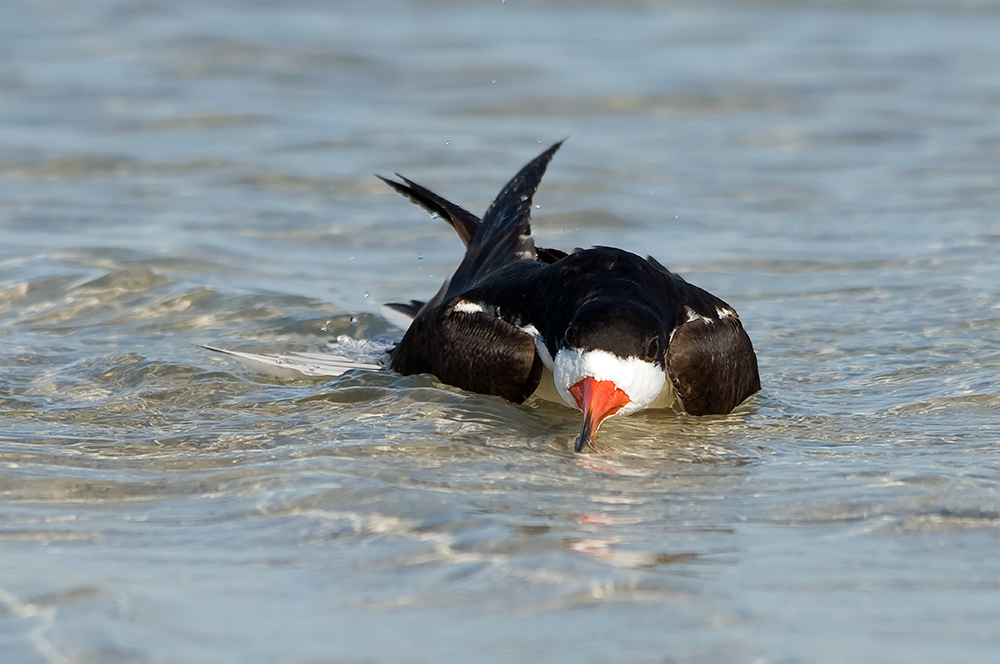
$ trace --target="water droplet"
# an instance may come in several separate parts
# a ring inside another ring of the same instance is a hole
[[[350,323],[353,325],[358,323],[358,318],[354,316],[353,315],[350,319]]]
[[[436,219],[439,218],[440,215],[437,213],[431,213],[431,217],[432,219]]]
[[[446,145],[450,145],[450,140],[447,140],[446,143]]]
[[[364,297],[367,298],[369,298],[370,293],[367,291],[364,292]]]
[[[276,361],[277,364],[281,365],[285,364],[285,358],[281,357],[278,357]]]
[[[541,207],[541,205],[540,204],[536,204],[534,207],[537,209],[540,209]]]
[[[528,200],[530,198],[526,195],[521,195],[520,200],[523,202]]]
[[[492,82],[490,83],[495,84],[496,82],[496,80],[494,79],[490,81]]]
[[[422,254],[418,254],[418,260],[423,260],[423,256]]]
[[[327,320],[325,324],[321,327],[321,331],[326,332],[328,331],[328,327],[332,321],[331,320]]]

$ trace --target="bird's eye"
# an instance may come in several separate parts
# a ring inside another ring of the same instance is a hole
[[[563,347],[570,348],[574,347],[573,341],[575,336],[575,332],[573,326],[571,325],[566,328],[563,339],[562,343]]]
[[[646,353],[646,357],[650,359],[655,359],[659,356],[660,350],[660,346],[659,337],[654,337],[649,343]]]

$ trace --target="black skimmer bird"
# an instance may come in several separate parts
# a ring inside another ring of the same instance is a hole
[[[403,338],[391,352],[390,368],[402,374],[430,373],[447,384],[521,403],[533,394],[546,392],[582,411],[584,420],[574,451],[581,452],[607,417],[675,404],[692,415],[727,414],[761,387],[753,346],[735,310],[722,300],[687,282],[654,260],[606,246],[566,252],[535,247],[530,231],[531,200],[560,141],[530,162],[506,185],[481,218],[400,175],[400,182],[382,178],[389,186],[452,225],[468,249],[455,273],[428,302],[387,305],[413,318]]]

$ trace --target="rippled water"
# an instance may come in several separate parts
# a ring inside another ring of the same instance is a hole
[[[0,653],[10,662],[717,662],[996,661],[1000,646],[1000,43],[1000,5],[989,1],[773,2],[370,1],[216,2],[146,0],[18,1],[0,6]],[[461,244],[441,220],[432,220],[371,177],[398,171],[479,212],[519,167],[549,143],[568,135],[538,194],[535,228],[543,247],[611,245],[649,254],[737,306],[758,350],[765,390],[728,417],[695,418],[656,413],[609,421],[601,430],[602,454],[573,456],[578,415],[551,404],[512,405],[414,377],[355,372],[329,382],[269,380],[199,348],[200,343],[252,350],[317,350],[339,335],[384,342],[400,335],[379,313],[380,303],[429,297],[461,257]]]

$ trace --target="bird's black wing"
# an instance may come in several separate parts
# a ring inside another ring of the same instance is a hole
[[[532,337],[498,316],[496,307],[485,302],[480,305],[477,291],[472,291],[469,298],[463,294],[436,306],[425,306],[414,319],[403,338],[392,352],[390,368],[403,374],[431,373],[443,382],[469,391],[499,396],[516,403],[522,402],[534,392],[541,378],[542,366]]]
[[[549,162],[561,145],[561,141],[556,143],[526,165],[514,176],[497,196],[484,215],[482,222],[470,241],[464,258],[452,278],[448,291],[448,296],[455,296],[512,262],[525,259],[534,260],[536,255],[530,227],[530,214],[533,197]]]
[[[393,189],[429,212],[446,220],[454,229],[464,244],[468,246],[482,222],[479,217],[408,178],[396,173],[401,182],[397,182],[381,176],[375,175]],[[546,165],[562,142],[560,141],[524,168],[507,187],[513,186],[520,176],[525,176],[524,182],[530,181],[532,173],[539,168],[539,160],[544,160],[537,175],[538,181],[544,172]],[[566,252],[555,249],[538,248],[535,253],[535,258],[544,263],[553,263],[566,256]],[[496,199],[489,210],[493,210],[501,199],[505,199],[506,188]],[[528,195],[529,208],[532,190]],[[533,187],[537,188],[537,180]]]
[[[523,401],[536,389],[541,376],[542,366],[536,352],[533,337],[498,316],[494,303],[467,299],[464,295],[474,290],[492,290],[491,285],[503,292],[520,292],[527,288],[535,268],[541,268],[530,235],[530,213],[533,196],[549,162],[561,143],[555,144],[521,169],[496,197],[469,241],[464,259],[448,282],[417,314],[403,338],[392,353],[391,368],[403,374],[432,373],[441,381],[467,390],[500,396],[515,402]],[[436,196],[431,202],[447,211]],[[416,191],[411,185],[407,191]]]
[[[412,300],[408,303],[389,303],[384,306],[411,319],[415,317],[424,306],[426,306],[426,303],[418,300]]]
[[[757,360],[751,341],[734,309],[725,302],[704,290],[688,283],[649,256],[648,261],[667,278],[668,297],[675,303],[676,323],[670,334],[666,355],[668,373],[686,411],[692,415],[726,414],[761,388]]]
[[[396,173],[403,182],[399,183],[380,176],[376,176],[392,188],[429,212],[446,220],[457,233],[464,244],[468,245],[482,221],[476,215],[453,203],[418,184]]]

